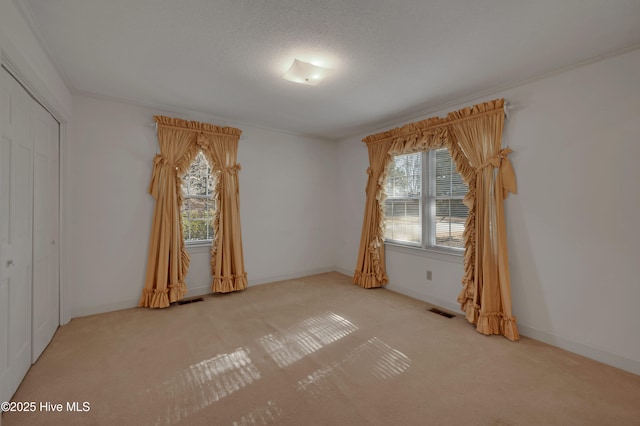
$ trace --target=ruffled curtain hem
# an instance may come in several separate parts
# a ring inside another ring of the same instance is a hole
[[[183,282],[172,284],[166,289],[143,289],[142,295],[139,302],[138,307],[159,308],[164,308],[169,307],[171,303],[181,300],[187,292],[187,285]]]
[[[467,321],[475,325],[478,332],[487,335],[502,335],[512,341],[520,340],[515,317],[507,317],[501,312],[482,313],[479,305],[474,302],[473,298],[468,295],[465,288],[458,297],[459,303]]]
[[[352,283],[357,285],[363,288],[378,288],[383,286],[388,283],[388,278],[385,273],[381,275],[374,273],[364,273],[356,270],[353,278]]]
[[[517,330],[516,321],[516,317],[505,317],[503,313],[499,312],[493,312],[489,313],[480,313],[480,316],[478,320],[476,330],[481,333],[486,335],[490,335],[494,334],[499,335],[504,335],[508,340],[515,341],[519,340],[519,334]]]
[[[247,285],[247,274],[246,273],[237,276],[219,277],[214,277],[212,285],[212,292],[217,293],[227,293],[236,291],[240,291],[246,289]]]
[[[461,301],[459,297],[458,300],[461,306],[461,310],[463,311],[468,322],[473,324],[477,324],[480,309],[479,305],[474,303],[473,299],[468,299]]]

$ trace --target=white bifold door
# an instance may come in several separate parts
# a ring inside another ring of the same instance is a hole
[[[2,67],[0,77],[0,256],[0,401],[10,400],[30,366],[36,361],[51,339],[59,324],[59,147],[59,124],[39,103],[35,101],[10,73]]]

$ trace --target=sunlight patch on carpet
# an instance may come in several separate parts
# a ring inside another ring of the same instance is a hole
[[[296,389],[300,391],[306,391],[315,396],[330,393],[334,394],[336,390],[344,390],[348,388],[347,383],[364,378],[368,375],[372,375],[378,379],[387,379],[404,373],[411,365],[411,359],[401,352],[393,348],[374,336],[366,342],[352,349],[343,360],[333,363],[329,366],[318,369],[303,379],[298,381]]]
[[[259,407],[250,413],[244,416],[239,420],[233,422],[233,426],[251,426],[275,424],[279,423],[279,419],[283,416],[283,412],[273,400],[268,401],[266,406]]]
[[[298,324],[287,329],[280,333],[271,333],[260,338],[259,342],[263,348],[279,366],[283,368],[328,345],[356,331],[358,327],[341,316],[332,312],[327,312],[320,315],[308,318]]]
[[[158,395],[158,400],[167,401],[174,402],[166,407],[166,415],[157,419],[157,423],[174,424],[179,423],[189,416],[225,397],[234,393],[260,379],[260,372],[251,361],[248,350],[244,348],[240,348],[228,354],[220,354],[192,365],[186,369],[174,380],[166,382],[153,391],[149,391],[153,398],[154,394]]]

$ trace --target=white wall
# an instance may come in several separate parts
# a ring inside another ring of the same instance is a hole
[[[71,94],[60,76],[46,54],[21,13],[12,0],[0,0],[0,48],[20,70],[31,86],[31,91],[36,91],[40,101],[55,110],[59,118],[70,119],[72,100]]]
[[[136,306],[143,286],[154,200],[147,192],[152,170],[152,159],[158,150],[152,123],[154,113],[217,123],[213,118],[186,116],[113,101],[81,96],[74,96],[74,131],[68,159],[69,194],[68,198],[70,255],[69,288],[73,317]],[[336,143],[242,125],[234,125],[244,130],[239,145],[238,162],[243,166],[240,173],[241,215],[245,263],[250,286],[280,279],[333,270],[334,260],[332,248],[335,226],[333,189],[337,186],[334,161],[337,149]],[[208,250],[194,249],[187,281],[191,295],[209,292],[211,281]]]
[[[430,114],[444,116],[447,112],[490,99],[504,97],[513,107],[505,129],[510,146],[515,151],[511,157],[517,175],[518,193],[506,199],[506,212],[514,310],[522,334],[553,344],[640,374],[640,227],[637,220],[640,209],[640,168],[637,163],[640,156],[640,50],[631,52],[574,69]],[[339,142],[339,203],[341,210],[339,221],[337,265],[340,270],[353,270],[357,255],[365,196],[367,152],[361,135]],[[450,308],[456,307],[463,265],[387,251],[387,266],[391,289]],[[428,283],[425,278],[425,269],[432,269],[434,280]]]

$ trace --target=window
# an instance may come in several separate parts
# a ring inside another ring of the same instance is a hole
[[[181,212],[184,239],[186,244],[209,243],[213,240],[213,215],[215,208],[215,202],[212,196],[215,184],[215,180],[211,173],[211,169],[202,152],[201,151],[191,165],[190,170],[183,176],[182,184],[183,202]]]
[[[422,210],[421,206],[422,172],[422,161],[423,157],[421,153],[396,156],[389,172],[386,184],[387,199],[385,207],[386,227],[385,238],[390,240],[420,245],[422,240]]]
[[[425,152],[395,156],[390,168],[386,183],[387,198],[385,204],[386,227],[385,240],[404,245],[455,252],[464,249],[463,237],[465,222],[468,215],[468,209],[463,203],[463,199],[469,189],[455,169],[455,166],[447,149],[438,149]]]

